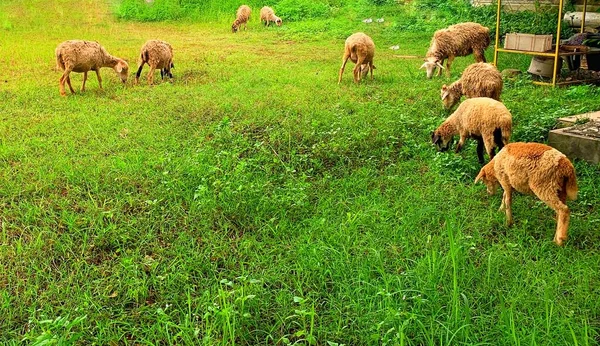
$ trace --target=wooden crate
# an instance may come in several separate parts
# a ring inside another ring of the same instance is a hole
[[[544,52],[552,49],[552,35],[537,35],[517,33],[510,33],[505,36],[504,47],[505,49],[509,49],[527,51]]]

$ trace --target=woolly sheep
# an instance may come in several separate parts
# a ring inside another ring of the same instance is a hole
[[[491,160],[494,156],[494,150],[497,146],[500,149],[509,142],[512,130],[512,118],[511,114],[508,110],[501,102],[488,98],[472,98],[464,101],[453,114],[448,117],[431,135],[433,144],[437,147],[439,151],[447,151],[453,139],[454,135],[458,134],[460,138],[456,148],[456,153],[461,150],[467,138],[470,137],[478,141],[477,152],[479,163],[484,164],[483,146]]]
[[[245,5],[241,5],[238,9],[236,14],[236,18],[233,23],[232,26],[232,32],[235,33],[237,32],[242,24],[244,25],[244,30],[246,30],[247,26],[247,21],[248,23],[251,13],[251,9],[249,6]]]
[[[443,85],[441,91],[441,99],[446,109],[451,109],[455,104],[459,102],[463,94],[468,98],[481,97],[488,97],[499,101],[503,86],[503,82],[502,75],[495,66],[482,62],[469,65],[464,71],[460,79],[456,81],[449,86]]]
[[[275,22],[277,26],[281,26],[282,22],[281,18],[275,15],[274,11],[271,7],[265,6],[260,10],[260,18],[261,24],[264,20],[264,24],[269,27],[270,22]]]
[[[345,67],[348,60],[349,59],[356,64],[353,70],[354,80],[356,84],[370,71],[372,81],[373,77],[373,70],[375,67],[373,64],[373,60],[375,52],[375,46],[373,40],[364,33],[360,32],[352,35],[346,39],[342,65],[339,73],[338,84],[340,84]]]
[[[477,23],[469,22],[465,23],[461,23],[436,31],[432,39],[430,47],[426,55],[425,61],[421,67],[426,69],[427,73],[427,78],[431,78],[436,68],[439,68],[438,75],[439,76],[443,67],[444,60],[447,59],[446,68],[446,74],[450,76],[450,69],[452,62],[456,56],[466,56],[472,53],[474,54],[476,62],[486,62],[484,52],[490,42],[489,29]]]
[[[171,45],[165,41],[157,40],[148,40],[141,48],[140,56],[138,62],[138,68],[135,79],[135,83],[138,84],[144,64],[148,64],[150,68],[147,78],[148,84],[152,86],[155,69],[160,69],[162,80],[166,76],[172,79],[173,77],[171,70],[174,66],[173,61],[173,50]]]
[[[554,242],[560,247],[568,237],[568,229],[570,213],[566,200],[576,200],[578,189],[574,167],[564,154],[549,146],[537,143],[510,143],[503,148],[493,160],[483,167],[474,182],[482,181],[486,186],[489,194],[494,194],[499,184],[504,190],[500,210],[504,210],[506,214],[506,221],[508,226],[513,224],[512,210],[511,206],[513,190],[526,194],[534,194],[557,213],[557,226],[554,238]]]
[[[110,55],[98,42],[78,40],[71,40],[62,42],[58,45],[55,51],[57,67],[61,69],[63,73],[59,81],[59,89],[62,96],[66,95],[64,83],[67,83],[71,92],[75,93],[72,87],[70,77],[71,72],[84,73],[81,91],[85,91],[85,86],[88,71],[92,70],[96,72],[100,90],[102,87],[102,80],[100,74],[100,68],[105,67],[113,68],[120,78],[123,83],[126,83],[128,76],[128,63],[124,60]]]

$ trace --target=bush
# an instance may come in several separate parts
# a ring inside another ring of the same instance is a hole
[[[156,0],[152,2],[147,2],[143,0],[122,0],[116,11],[117,17],[128,20],[151,21],[173,20],[183,17],[184,12],[177,0]]]
[[[326,3],[318,1],[304,0],[282,0],[275,7],[277,14],[288,21],[296,21],[324,17],[328,15],[330,11],[329,5]]]

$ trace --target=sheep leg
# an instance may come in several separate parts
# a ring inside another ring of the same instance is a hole
[[[570,211],[567,205],[565,204],[566,200],[566,193],[562,196],[560,192],[557,194],[555,189],[550,188],[544,185],[543,190],[537,189],[532,189],[536,196],[542,200],[547,205],[555,211],[557,215],[557,227],[553,241],[559,246],[562,246],[564,241],[566,241],[568,237],[568,228],[570,217]],[[562,199],[564,199],[564,203]]]
[[[95,71],[96,73],[99,85],[99,89],[103,89],[102,86],[102,80],[100,74],[99,69],[96,69]]]
[[[502,202],[499,210],[503,210],[504,209],[506,217],[506,225],[510,227],[513,223],[512,208],[511,202],[512,204],[512,189],[511,185],[505,186],[501,184],[504,190],[503,195]]]
[[[446,76],[449,77],[450,77],[450,71],[451,65],[454,59],[454,56],[449,56],[447,61],[446,64]],[[441,73],[441,68],[440,71]]]
[[[141,75],[144,64],[143,62],[138,68],[137,73],[136,71],[135,84],[137,85],[139,83],[139,79]]]
[[[88,74],[88,73],[86,70],[83,74],[83,79],[81,88],[81,92],[84,92],[85,90],[85,84],[87,80]]]
[[[437,69],[437,73],[436,76],[438,76],[438,77],[442,75],[442,69],[438,67],[434,67]],[[441,60],[440,63],[440,65],[443,65],[444,64],[444,60]]]
[[[483,141],[485,148],[486,151],[490,159],[491,160],[492,160],[495,154],[494,150],[495,148],[493,140],[493,135],[491,134],[483,134]]]
[[[153,84],[153,77],[155,70],[155,68],[151,66],[150,65],[150,70],[148,75],[147,78],[148,84],[151,85]]]
[[[479,163],[483,165],[485,163],[483,153],[484,147],[483,139],[480,137],[476,137],[477,145],[477,151],[478,159]]]
[[[71,92],[73,93],[71,94],[75,94],[74,88],[73,90],[71,83],[70,76],[71,75],[67,75],[66,80],[67,83]]]
[[[483,50],[477,50],[479,51],[474,51],[473,53],[475,57],[476,62],[484,62],[485,64],[486,60],[485,55]]]
[[[373,73],[374,67],[373,62],[370,62],[369,64],[370,74],[371,80],[373,80]]]
[[[461,135],[458,143],[457,144],[455,151],[457,153],[461,151],[464,145],[466,138],[465,136]]]
[[[343,61],[341,68],[339,72],[338,84],[342,83],[341,82],[343,73],[348,60],[350,56],[349,54],[347,55],[345,54],[342,61]]]
[[[357,62],[353,70],[354,78],[355,83],[359,83],[361,79],[361,67],[364,61],[364,58],[358,57]]]

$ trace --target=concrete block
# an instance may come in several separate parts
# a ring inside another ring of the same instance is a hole
[[[571,159],[581,159],[596,164],[600,163],[600,121],[596,121],[570,127],[550,131],[548,140],[548,144],[560,151]]]
[[[576,122],[581,121],[586,119],[590,121],[600,121],[600,111],[596,111],[594,112],[586,113],[582,114],[565,117],[560,118],[559,117],[557,126],[560,128],[568,127],[576,125]]]

